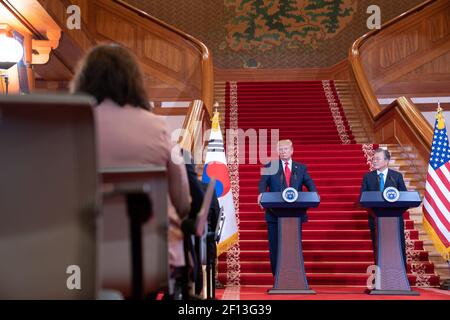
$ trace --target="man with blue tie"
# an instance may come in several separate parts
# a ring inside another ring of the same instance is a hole
[[[263,173],[259,182],[259,188],[258,204],[260,204],[262,193],[267,191],[274,192],[281,192],[288,187],[292,187],[301,192],[303,184],[310,192],[317,192],[317,188],[308,173],[305,165],[292,160],[293,146],[291,140],[280,140],[278,146],[279,160],[275,160],[264,166]],[[278,247],[278,218],[266,209],[265,217],[268,228],[268,232],[270,259],[272,274],[275,276]]]
[[[375,169],[364,176],[361,188],[361,192],[368,191],[378,191],[383,192],[388,187],[394,187],[401,191],[407,191],[407,189],[401,173],[388,168],[390,158],[390,154],[388,150],[380,148],[377,148],[373,158],[373,166]],[[368,220],[374,252],[376,252],[376,245],[375,220],[373,216],[369,214]],[[405,262],[406,264],[406,253],[404,231],[404,221],[403,217],[400,217],[400,230],[402,250]]]

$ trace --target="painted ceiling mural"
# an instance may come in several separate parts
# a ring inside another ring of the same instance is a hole
[[[215,67],[225,69],[248,68],[315,68],[328,67],[345,59],[354,40],[368,31],[366,24],[368,16],[366,10],[369,5],[380,5],[382,22],[388,21],[425,0],[150,0],[125,0],[125,1],[186,32],[204,42],[213,53]]]
[[[229,21],[225,25],[227,32],[226,41],[220,45],[221,49],[229,48],[235,51],[249,50],[266,51],[278,46],[283,45],[290,49],[296,49],[304,47],[316,49],[319,43],[334,37],[348,25],[356,11],[356,0],[277,0],[273,1],[255,0],[225,0],[225,8],[231,12]]]

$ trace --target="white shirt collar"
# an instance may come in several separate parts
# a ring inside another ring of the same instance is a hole
[[[388,168],[384,169],[386,170],[381,171],[377,170],[377,175],[380,175],[381,172],[384,176],[384,178],[386,178],[388,173]]]
[[[289,167],[292,167],[292,158],[287,161],[283,160],[282,159],[283,167],[284,167],[286,162],[288,162]]]

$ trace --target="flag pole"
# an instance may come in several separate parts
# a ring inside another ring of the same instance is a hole
[[[444,280],[440,286],[440,289],[445,290],[446,290],[450,291],[450,279],[446,279],[445,282]],[[446,262],[448,262],[449,275],[450,273],[450,260]]]
[[[440,101],[438,97],[438,103],[437,112],[440,113],[443,111],[443,110],[440,105]]]
[[[440,287],[443,290],[450,290],[450,279],[445,279],[447,280],[443,281]],[[441,108],[439,99],[438,98],[437,117],[438,121],[442,121],[442,115],[443,109]],[[448,263],[448,265],[449,273],[450,275],[450,260],[446,262]]]

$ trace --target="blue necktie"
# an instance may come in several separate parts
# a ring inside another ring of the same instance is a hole
[[[384,190],[384,174],[382,173],[379,174],[380,181],[379,185],[380,187],[380,191],[383,192]]]

